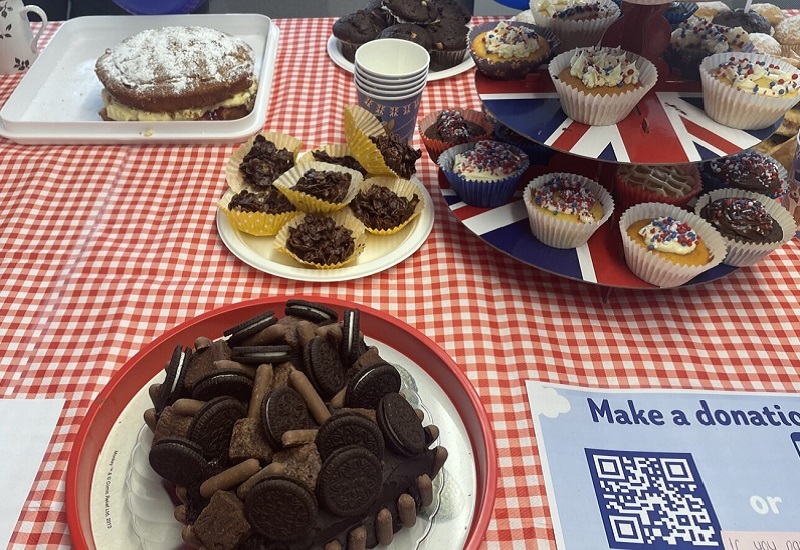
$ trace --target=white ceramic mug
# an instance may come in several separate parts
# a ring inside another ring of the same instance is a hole
[[[48,22],[46,14],[40,7],[31,5],[25,6],[22,0],[0,0],[0,74],[15,74],[27,70],[38,55],[37,43]],[[42,22],[38,31],[34,37],[27,16],[30,12],[37,14]]]

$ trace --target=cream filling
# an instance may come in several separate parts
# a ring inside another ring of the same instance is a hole
[[[170,112],[157,112],[147,111],[126,106],[118,102],[105,88],[102,92],[102,97],[108,118],[117,121],[178,121],[197,120],[205,113],[220,108],[228,108],[246,105],[256,93],[258,83],[254,81],[251,87],[247,90],[237,94],[219,103],[209,106],[181,110]]]

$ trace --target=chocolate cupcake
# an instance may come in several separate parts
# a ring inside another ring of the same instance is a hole
[[[463,24],[467,24],[471,21],[472,15],[470,11],[468,10],[456,0],[433,0],[434,5],[438,8],[440,15],[440,20],[453,19],[459,21]]]
[[[747,32],[740,27],[731,28],[713,24],[705,20],[693,18],[677,26],[671,35],[670,43],[663,57],[669,66],[672,75],[691,80],[700,80],[699,67],[702,59],[715,53],[749,51],[753,48]]]
[[[393,38],[405,40],[413,42],[421,46],[429,51],[433,48],[434,41],[430,33],[424,28],[419,25],[411,23],[398,23],[385,28],[379,33],[378,38]]]
[[[740,27],[749,33],[759,33],[770,34],[772,31],[772,25],[766,17],[752,10],[746,11],[743,9],[738,9],[731,11],[719,13],[713,18],[711,23],[727,27]]]
[[[728,252],[723,263],[736,266],[753,265],[771,252],[784,244],[795,235],[796,225],[790,213],[777,202],[764,195],[733,189],[719,189],[700,197],[695,207],[695,212],[709,223],[721,234],[727,245]]]
[[[440,15],[439,9],[432,1],[426,0],[383,0],[383,8],[390,13],[398,23],[430,24],[439,19]]]
[[[364,9],[344,16],[336,20],[333,25],[333,35],[339,40],[341,53],[348,60],[353,62],[356,50],[360,45],[377,38],[380,33],[387,25],[386,21],[378,14],[373,11]]]
[[[762,194],[774,199],[780,199],[785,193],[785,189],[788,179],[788,175],[784,167],[770,156],[755,150],[747,150],[740,153],[721,158],[702,164],[700,170],[704,193],[719,189],[733,188]]]
[[[434,71],[445,70],[460,64],[464,60],[468,47],[467,40],[469,29],[460,19],[442,17],[440,21],[427,26],[426,29],[432,38],[433,43],[430,52],[430,69]]]
[[[455,145],[489,138],[493,130],[493,125],[481,112],[468,109],[446,109],[428,114],[419,121],[419,129],[422,140],[432,160],[436,161],[443,151]]]

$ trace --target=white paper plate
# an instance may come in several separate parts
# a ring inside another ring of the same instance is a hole
[[[276,250],[273,245],[274,237],[257,237],[240,232],[230,224],[225,214],[218,210],[216,220],[218,232],[225,246],[236,256],[250,266],[270,274],[293,280],[313,282],[334,282],[350,280],[368,276],[389,268],[401,262],[418,250],[428,237],[433,226],[434,219],[432,198],[427,190],[417,178],[411,178],[419,187],[425,206],[421,214],[396,234],[384,236],[368,234],[365,250],[353,264],[349,264],[341,268],[324,270],[304,267],[287,255]]]
[[[0,111],[0,135],[16,142],[28,144],[74,143],[239,143],[262,128],[265,121],[273,78],[279,31],[268,17],[255,14],[198,14],[192,15],[142,16],[89,16],[72,19],[62,25],[25,75]],[[130,122],[102,121],[97,113],[102,107],[101,93],[102,86],[94,72],[95,61],[104,51],[141,30],[175,25],[210,27],[244,39],[253,49],[259,89],[253,111],[242,119],[227,121],[186,121]]]
[[[443,79],[460,74],[474,67],[474,62],[467,50],[464,60],[459,64],[453,67],[439,71],[429,71],[427,81],[434,81]],[[351,73],[354,73],[354,65],[342,55],[339,45],[339,41],[335,36],[331,35],[328,40],[327,45],[327,53],[335,64]]]

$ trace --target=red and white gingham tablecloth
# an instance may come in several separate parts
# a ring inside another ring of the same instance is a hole
[[[77,429],[94,398],[125,361],[164,331],[199,314],[230,303],[268,295],[320,295],[355,301],[400,317],[436,342],[462,367],[483,402],[496,437],[499,472],[497,496],[484,547],[489,549],[556,548],[524,384],[526,379],[601,387],[628,387],[800,391],[800,245],[796,238],[760,263],[705,286],[660,291],[616,291],[604,302],[604,289],[547,274],[492,249],[454,218],[438,191],[435,166],[425,154],[418,164],[418,175],[434,196],[435,226],[424,246],[403,263],[376,275],[353,281],[327,284],[290,281],[257,271],[235,258],[220,241],[214,222],[217,201],[225,189],[224,166],[235,146],[24,146],[0,139],[0,313],[0,398],[65,398],[66,404],[12,537],[11,548],[69,548],[70,542],[64,504],[65,470]],[[343,141],[342,106],[356,101],[351,75],[333,64],[324,51],[333,19],[276,20],[281,33],[276,73],[265,129],[293,134],[308,145]],[[420,115],[445,107],[479,108],[471,72],[427,84]],[[0,106],[19,82],[19,76],[0,77]]]

